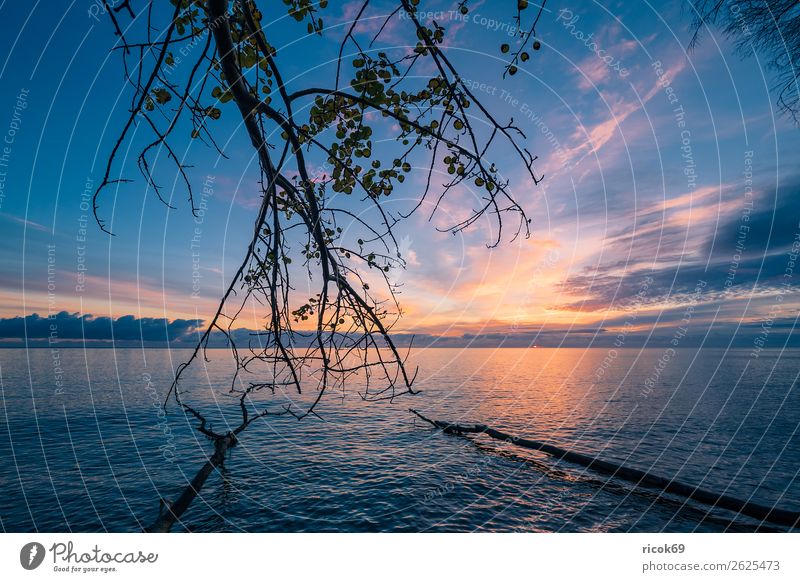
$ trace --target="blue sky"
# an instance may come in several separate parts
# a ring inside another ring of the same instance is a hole
[[[398,230],[409,264],[399,277],[406,316],[397,330],[438,335],[496,338],[514,334],[533,342],[548,337],[612,338],[621,330],[670,339],[683,320],[697,337],[708,335],[724,345],[733,332],[755,334],[768,321],[775,340],[798,316],[790,254],[800,219],[799,130],[777,111],[763,55],[737,55],[729,42],[709,33],[693,52],[688,52],[690,18],[678,3],[549,3],[537,29],[542,46],[514,77],[502,78],[501,43],[515,42],[507,8],[500,2],[471,2],[467,18],[452,18],[451,3],[423,1],[420,6],[448,30],[448,54],[492,113],[515,121],[527,133],[527,147],[538,156],[545,181],[535,187],[512,162],[506,170],[517,198],[533,219],[534,236],[487,249],[489,222],[455,236],[436,231],[468,209],[472,193],[464,191],[446,201],[431,221],[425,207]],[[0,4],[6,34],[1,37],[0,134],[12,134],[0,205],[0,315],[6,318],[65,311],[83,316],[127,316],[189,320],[207,318],[245,247],[259,198],[252,152],[233,110],[226,110],[216,129],[228,160],[188,137],[180,144],[198,184],[208,179],[207,209],[200,222],[190,212],[185,192],[165,168],[160,180],[176,209],[167,209],[146,187],[131,158],[117,168],[134,181],[103,197],[101,210],[116,236],[102,234],[82,203],[84,194],[99,185],[107,155],[125,118],[130,91],[124,82],[111,25],[92,2],[75,2],[56,10],[49,2]],[[283,16],[267,29],[290,84],[297,88],[330,80],[338,41],[354,12],[355,2],[330,2],[325,36],[309,38]],[[386,31],[383,47],[406,43],[410,24],[398,15]],[[399,210],[414,201],[422,176],[418,174],[390,204]],[[367,35],[387,12],[388,3],[376,2],[358,33]],[[129,153],[146,138],[137,132]],[[256,313],[242,325],[258,326]]]

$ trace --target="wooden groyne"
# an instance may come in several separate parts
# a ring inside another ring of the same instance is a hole
[[[734,497],[706,490],[647,472],[602,460],[592,456],[563,449],[559,447],[538,441],[517,437],[484,425],[461,425],[443,421],[429,419],[414,409],[408,409],[416,416],[447,433],[456,434],[484,434],[492,438],[525,448],[540,451],[562,460],[586,467],[594,471],[633,483],[636,485],[666,492],[690,499],[699,503],[732,511],[762,521],[793,528],[800,527],[800,512],[786,510],[754,503]]]

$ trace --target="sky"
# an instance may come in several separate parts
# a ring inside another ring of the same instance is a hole
[[[453,2],[423,0],[419,8],[447,30],[447,54],[487,108],[499,119],[513,119],[526,134],[525,145],[540,158],[536,167],[545,179],[535,186],[511,156],[505,172],[516,198],[532,219],[532,235],[487,248],[495,236],[488,221],[455,236],[439,231],[470,208],[475,192],[457,192],[433,216],[426,205],[396,230],[408,268],[393,275],[405,314],[395,329],[401,339],[416,335],[444,345],[637,345],[782,347],[789,340],[798,315],[796,254],[800,245],[800,131],[778,111],[765,55],[741,53],[712,30],[689,52],[691,17],[680,3],[548,3],[536,31],[541,46],[513,77],[504,77],[500,44],[517,42],[512,15],[502,2],[471,2],[466,18],[452,12]],[[245,249],[259,201],[256,168],[246,135],[232,114],[217,125],[226,159],[188,137],[181,146],[193,164],[192,179],[205,186],[200,216],[193,216],[181,185],[164,173],[163,186],[174,208],[163,205],[136,172],[132,156],[142,137],[137,133],[119,170],[134,181],[106,195],[100,207],[115,236],[101,232],[86,204],[102,178],[107,157],[125,117],[131,89],[125,82],[111,24],[96,1],[18,3],[0,2],[0,16],[8,33],[0,37],[0,133],[4,140],[0,172],[0,342],[47,339],[49,317],[58,317],[60,339],[189,341],[214,310]],[[323,38],[296,33],[280,8],[267,30],[293,88],[330,77],[338,43],[355,12],[356,2],[330,2]],[[390,208],[404,208],[415,200],[425,176],[421,168],[388,203]],[[406,45],[412,25],[399,13],[384,32],[383,44]],[[375,2],[356,34],[367,35],[381,22],[391,3]],[[241,326],[258,328],[258,315],[245,315]]]

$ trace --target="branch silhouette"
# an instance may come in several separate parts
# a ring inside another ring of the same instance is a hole
[[[335,76],[329,87],[317,78],[306,86],[285,83],[283,53],[273,45],[267,24],[281,16],[273,4],[251,0],[171,0],[174,8],[168,22],[151,1],[137,9],[126,1],[131,20],[126,27],[119,12],[109,11],[132,95],[130,113],[109,154],[103,179],[94,194],[94,213],[102,230],[112,233],[101,208],[104,194],[131,182],[121,155],[141,124],[154,136],[139,152],[136,165],[147,186],[166,205],[171,199],[155,178],[154,167],[163,157],[170,163],[193,212],[197,213],[191,169],[176,147],[189,136],[225,156],[214,136],[218,118],[237,113],[258,162],[261,200],[242,259],[189,358],[178,367],[165,404],[173,400],[214,445],[214,453],[176,502],[164,504],[152,531],[167,531],[178,521],[242,432],[258,420],[279,415],[301,419],[312,414],[326,392],[345,389],[358,376],[364,400],[389,400],[412,393],[417,370],[408,366],[409,349],[401,353],[391,331],[403,313],[389,273],[406,265],[394,234],[398,223],[429,203],[432,217],[447,196],[468,185],[479,193],[475,207],[445,230],[456,234],[484,219],[492,220],[496,234],[486,245],[495,246],[503,240],[503,226],[512,218],[512,237],[530,236],[530,221],[494,159],[521,165],[531,185],[543,180],[533,167],[537,158],[526,149],[524,131],[511,120],[499,121],[462,79],[444,49],[445,27],[435,21],[425,22],[417,14],[418,0],[400,0],[367,44],[360,27],[371,9],[369,0],[363,1],[339,42]],[[192,365],[208,358],[209,341],[216,332],[226,338],[235,367],[226,391],[236,415],[225,417],[224,429],[217,428],[185,375]],[[309,36],[336,35],[322,24],[328,1],[285,0],[284,20],[304,26]],[[425,180],[410,212],[390,211],[387,201],[416,170]],[[533,37],[543,6],[528,10],[528,2],[510,2],[518,24],[531,11],[531,25],[520,34],[520,47],[504,70],[510,72]],[[241,346],[232,330],[246,307],[255,306],[263,316],[265,327]],[[393,19],[408,36],[407,48],[375,49]],[[180,82],[173,76],[178,51],[193,56]],[[314,56],[289,47],[287,57],[314,64]],[[314,288],[308,299],[297,291],[297,280]],[[453,8],[466,15],[467,2],[459,1]],[[390,134],[390,139],[376,139],[379,131]],[[446,178],[436,185],[437,168]]]

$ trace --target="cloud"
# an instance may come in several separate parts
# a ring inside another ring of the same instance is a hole
[[[30,228],[42,232],[47,233],[51,233],[51,229],[43,225],[36,222],[19,217],[10,215],[5,215],[0,215],[5,219],[9,220],[21,225],[25,228]]]
[[[644,226],[626,234],[622,232],[605,239],[606,250],[616,246],[615,256],[619,256],[619,247],[633,247],[636,254],[629,259],[588,267],[563,282],[565,294],[580,299],[555,307],[560,309],[590,312],[627,308],[637,296],[645,279],[650,279],[645,304],[655,305],[680,302],[691,294],[700,280],[706,282],[704,302],[773,296],[787,282],[793,285],[797,268],[793,263],[800,235],[800,181],[791,181],[772,193],[755,195],[752,204],[740,195],[740,200],[717,201],[711,190],[694,197],[679,197],[665,203],[661,220],[645,221]],[[706,231],[704,238],[687,238],[688,224],[684,217],[686,205],[691,205],[692,223],[698,218]],[[646,209],[636,214],[655,217],[654,209]]]
[[[192,336],[203,323],[199,320],[176,319],[171,321],[165,318],[138,318],[133,315],[127,315],[114,319],[107,317],[95,317],[90,314],[83,315],[62,311],[49,317],[34,314],[0,319],[0,339],[31,339],[78,340],[161,341],[179,341]]]
[[[0,319],[0,347],[53,347],[49,340],[51,332],[57,335],[59,347],[131,347],[146,342],[157,347],[185,348],[195,346],[203,322],[197,320],[142,318],[128,315],[115,319],[62,312],[51,318],[33,315]],[[504,321],[487,321],[480,331],[466,331],[453,333],[401,332],[392,334],[395,345],[402,347],[413,346],[418,349],[441,347],[459,348],[602,347],[617,346],[618,330],[632,320],[625,314],[607,318],[601,324],[576,326],[527,324],[512,328]],[[752,347],[754,338],[763,332],[763,320],[740,320],[734,336],[730,321],[721,321],[713,315],[719,315],[720,302],[697,306],[688,333],[681,342],[681,347],[695,347],[701,345],[708,347]],[[635,318],[635,326],[626,332],[625,348],[669,346],[678,325],[685,325],[685,306],[675,306],[658,311],[638,313]],[[775,317],[770,328],[770,347],[800,346],[800,334],[795,333],[797,317]],[[260,331],[244,328],[231,330],[231,338],[240,346],[259,343]],[[228,346],[227,338],[220,332],[213,332],[210,337],[208,348],[224,348]],[[297,335],[292,342],[298,347],[309,344],[310,336]]]
[[[573,137],[575,144],[571,149],[570,156],[577,158],[576,165],[588,156],[595,154],[617,135],[621,133],[621,125],[632,115],[644,109],[647,103],[664,89],[659,81],[654,81],[643,95],[638,91],[636,95],[637,99],[627,101],[619,96],[601,94],[608,116],[595,124],[587,123],[575,130]],[[686,59],[679,59],[665,72],[664,77],[672,82],[685,70],[687,63]]]

